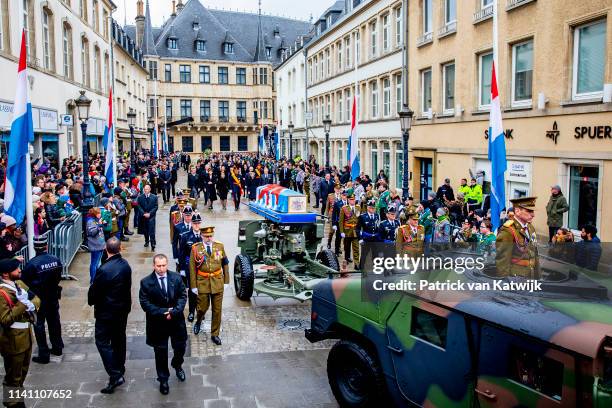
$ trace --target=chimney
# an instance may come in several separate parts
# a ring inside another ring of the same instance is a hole
[[[142,0],[137,0],[137,14],[135,19],[136,31],[136,44],[139,48],[142,46],[144,33],[145,20],[143,2]]]
[[[176,1],[174,0],[172,2],[172,12],[171,16],[175,17],[176,15]]]

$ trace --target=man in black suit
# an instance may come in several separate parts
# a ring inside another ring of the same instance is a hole
[[[158,207],[158,201],[157,196],[151,193],[151,188],[149,185],[145,185],[143,192],[138,198],[137,200],[140,211],[140,220],[138,233],[144,235],[145,241],[144,248],[148,247],[150,242],[153,252],[155,249],[156,242],[155,233],[156,214]]]
[[[115,388],[123,384],[124,380],[126,352],[126,329],[128,315],[131,309],[131,268],[129,264],[120,254],[121,242],[118,238],[112,237],[107,241],[106,246],[107,259],[98,270],[88,293],[88,305],[94,306],[95,326],[95,342],[102,359],[105,369],[109,376],[109,383],[101,392],[107,394],[113,393]]]
[[[154,272],[141,280],[139,295],[140,304],[146,315],[146,344],[154,348],[156,368],[161,393],[165,395],[169,393],[168,379],[170,375],[168,367],[168,338],[170,340],[173,350],[171,365],[175,370],[177,377],[181,382],[185,380],[186,375],[182,367],[187,339],[187,332],[183,312],[187,299],[187,292],[180,275],[174,272],[168,271],[168,259],[164,254],[159,254],[154,257]]]
[[[159,178],[158,180],[159,188],[162,192],[163,200],[164,204],[168,203],[170,198],[170,186],[172,174],[165,164],[162,164],[161,169],[159,173]]]
[[[325,215],[327,204],[329,194],[334,193],[334,183],[331,179],[331,174],[326,172],[324,179],[321,181],[320,186],[321,211],[321,215]]]
[[[284,187],[289,188],[291,179],[291,174],[292,172],[290,163],[286,162],[285,163],[283,167],[280,171],[279,178],[279,184]]]

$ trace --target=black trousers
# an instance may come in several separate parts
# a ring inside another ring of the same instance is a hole
[[[50,350],[47,341],[45,326],[46,321],[49,331],[49,338],[51,343],[51,347],[55,350],[60,350],[64,348],[64,344],[61,335],[61,327],[59,311],[59,303],[49,305],[43,303],[37,313],[37,320],[34,326],[34,332],[38,348],[38,354],[40,357],[47,358],[50,356]]]
[[[190,289],[190,281],[188,277],[186,276],[181,276],[183,280],[183,282],[185,286],[188,290],[188,309],[189,313],[195,313],[196,306],[197,302],[197,295],[194,294]],[[190,272],[188,271],[185,273],[187,274]]]
[[[176,180],[174,181],[172,181],[171,184],[172,197],[175,197],[176,195]]]
[[[168,365],[168,352],[167,339],[165,347],[154,347],[156,369],[158,380],[166,382],[170,376]],[[175,369],[181,368],[184,361],[184,358],[186,346],[186,342],[183,340],[177,340],[174,335],[169,336],[173,351],[173,356],[171,362],[171,366]]]
[[[95,342],[99,352],[105,369],[110,378],[110,381],[116,381],[125,374],[126,347],[126,337],[127,315],[120,315],[110,319],[96,319],[95,326]]]
[[[155,218],[151,218],[143,220],[143,233],[145,241],[145,243],[151,243],[151,245],[155,245],[156,243],[155,230]]]
[[[162,183],[160,183],[160,188],[162,192],[163,202],[166,203],[170,200],[170,184]]]
[[[549,241],[547,242],[552,242],[552,238],[556,235],[556,232],[562,227],[553,227],[549,226]]]

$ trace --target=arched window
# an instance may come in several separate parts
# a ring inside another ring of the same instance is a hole
[[[43,7],[42,12],[42,23],[43,45],[43,65],[45,69],[55,71],[55,51],[54,28],[54,20],[52,11],[47,7]]]
[[[8,4],[8,0],[0,0],[0,51],[9,51],[9,47],[10,41],[9,43],[10,35],[9,27]]]
[[[72,29],[70,25],[65,21],[62,26],[62,45],[63,75],[67,78],[72,80],[74,79],[73,60],[73,48]]]

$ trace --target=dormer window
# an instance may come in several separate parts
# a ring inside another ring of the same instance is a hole
[[[206,51],[205,42],[204,40],[196,40],[196,50],[199,52],[204,52]]]
[[[197,31],[198,30],[200,29],[199,23],[198,21],[194,21],[193,24],[193,29]]]
[[[327,18],[327,27],[330,27],[332,24],[332,15],[329,15]]]
[[[279,37],[280,35],[280,30],[278,25],[274,27],[273,35],[276,37]]]
[[[266,56],[267,58],[271,58],[272,50],[272,48],[270,47],[266,47]]]
[[[224,53],[227,54],[233,54],[234,52],[234,45],[235,44],[226,42],[225,44],[224,42]]]
[[[177,39],[173,38],[169,38],[168,41],[168,49],[175,50],[178,48],[178,43]]]

